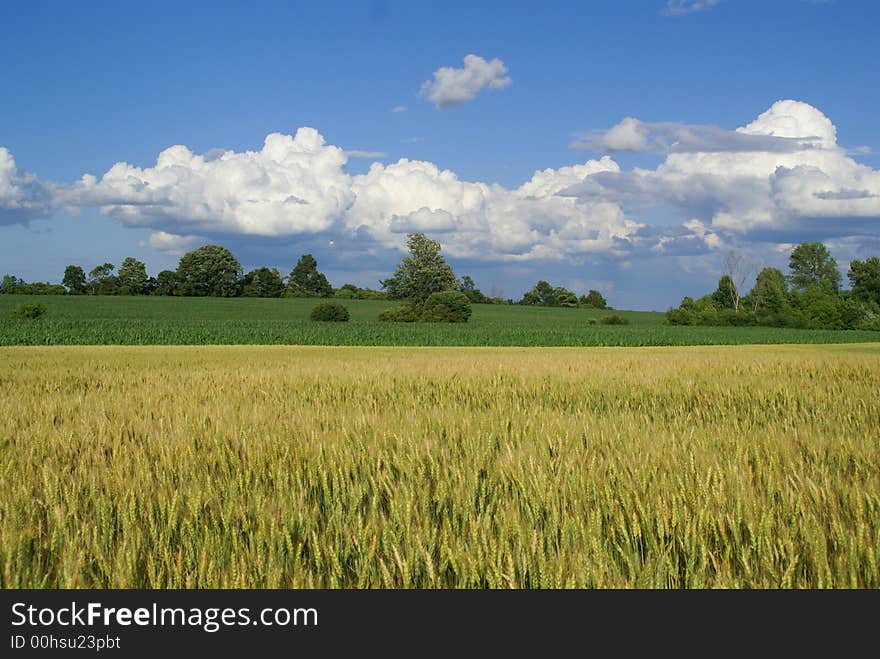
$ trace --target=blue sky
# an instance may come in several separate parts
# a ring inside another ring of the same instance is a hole
[[[349,281],[375,287],[399,260],[406,230],[422,230],[439,240],[458,274],[471,274],[483,290],[517,298],[540,277],[581,292],[597,287],[619,308],[661,309],[712,288],[731,249],[741,250],[756,266],[785,266],[792,243],[824,239],[844,269],[850,259],[880,253],[880,144],[876,63],[880,8],[875,2],[801,0],[590,3],[412,3],[379,1],[359,3],[102,3],[0,3],[0,232],[0,270],[32,280],[58,281],[68,262],[90,268],[131,255],[144,259],[151,274],[175,265],[182,251],[212,241],[231,247],[246,268],[269,264],[288,272],[300,254],[310,250],[335,286]],[[187,147],[157,162],[160,153],[176,144]],[[272,132],[282,137],[263,148]]]

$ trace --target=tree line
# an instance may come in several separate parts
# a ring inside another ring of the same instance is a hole
[[[407,235],[409,255],[405,257],[392,276],[380,282],[381,290],[362,288],[350,283],[334,288],[319,270],[316,259],[310,254],[302,255],[287,277],[283,277],[277,268],[260,267],[245,273],[236,257],[227,248],[217,245],[204,245],[182,256],[176,270],[163,270],[154,277],[148,275],[145,263],[133,257],[126,257],[118,268],[107,261],[86,273],[80,265],[67,265],[60,285],[44,282],[28,283],[12,275],[4,276],[0,285],[0,293],[39,295],[136,295],[242,297],[305,297],[355,299],[382,299],[408,301],[416,307],[423,305],[431,294],[452,291],[461,292],[470,304],[518,304],[538,306],[610,309],[601,293],[595,289],[580,297],[563,287],[554,287],[542,279],[518,301],[484,294],[468,274],[459,278],[440,254],[441,244],[420,233]],[[408,319],[413,313],[402,313]]]
[[[353,299],[386,299],[385,293],[347,283],[337,289],[332,287],[324,274],[318,270],[316,259],[310,254],[303,254],[287,277],[283,277],[277,268],[260,267],[245,273],[236,257],[227,249],[218,245],[205,245],[186,254],[180,259],[177,269],[160,271],[155,277],[148,276],[145,263],[133,257],[125,258],[119,268],[108,262],[95,267],[87,274],[80,265],[67,265],[60,285],[44,282],[28,283],[12,275],[5,275],[0,283],[0,293],[39,295],[134,295],[242,297],[333,297]]]
[[[836,261],[822,242],[806,242],[795,247],[790,255],[787,275],[777,268],[765,267],[758,274],[751,290],[743,295],[741,290],[751,274],[741,253],[731,252],[725,263],[724,271],[715,291],[697,299],[685,297],[677,308],[667,310],[667,322],[678,325],[752,325],[820,329],[865,329],[880,330],[880,259],[876,257],[851,261],[847,276],[851,289],[842,289],[842,277]]]

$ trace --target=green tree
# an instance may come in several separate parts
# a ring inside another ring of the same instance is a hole
[[[18,288],[26,282],[13,275],[5,274],[0,282],[0,294],[12,294],[16,293]]]
[[[164,296],[171,296],[179,294],[179,283],[176,271],[164,270],[157,274],[152,294]]]
[[[177,272],[180,290],[183,295],[200,296],[233,297],[239,295],[241,289],[242,269],[240,263],[228,249],[218,245],[205,245],[184,255],[180,260]]]
[[[880,305],[880,258],[874,256],[863,261],[855,260],[851,262],[848,274],[853,296],[856,300],[863,302],[871,302]]]
[[[86,276],[82,268],[77,265],[68,265],[65,270],[62,283],[68,290],[69,294],[82,294],[86,292]]]
[[[123,295],[141,295],[147,293],[147,285],[149,280],[144,263],[132,257],[128,257],[123,260],[118,273],[119,293]]]
[[[245,275],[243,285],[243,295],[250,297],[280,297],[284,290],[284,284],[281,275],[277,268],[272,268],[262,267],[251,271]]]
[[[466,275],[461,278],[459,287],[459,291],[465,294],[471,303],[488,303],[490,299],[477,288],[473,280],[470,276]]]
[[[407,299],[417,306],[422,306],[432,293],[458,289],[459,283],[452,269],[440,254],[441,248],[439,242],[429,239],[422,233],[407,234],[407,245],[410,255],[404,258],[397,267],[392,277],[381,282],[390,299]]]
[[[97,266],[90,271],[88,278],[88,284],[87,289],[89,294],[94,295],[115,295],[118,291],[118,278],[113,274],[115,267],[113,263],[106,263]]]
[[[789,280],[794,288],[802,291],[815,286],[825,287],[833,291],[840,290],[841,276],[836,261],[822,242],[813,242],[811,243],[803,243],[794,248],[789,260],[789,268],[791,272]]]
[[[303,254],[288,277],[287,294],[291,296],[302,297],[330,297],[333,293],[333,289],[324,274],[318,271],[316,259],[310,254]]]
[[[732,277],[728,275],[724,275],[719,280],[717,289],[712,295],[715,307],[719,309],[736,309],[738,304],[739,297]]]
[[[607,301],[598,290],[590,289],[587,296],[581,296],[579,299],[579,304],[584,307],[598,309],[607,309]]]
[[[534,287],[525,293],[519,304],[533,306],[554,306],[554,287],[544,280],[539,280]]]
[[[551,306],[572,307],[576,307],[578,303],[578,299],[575,293],[563,287],[554,288],[552,297],[553,305]]]
[[[774,314],[785,313],[789,306],[788,293],[786,279],[783,273],[776,268],[766,267],[758,274],[755,285],[750,294],[750,305],[753,313],[757,314],[765,312]]]

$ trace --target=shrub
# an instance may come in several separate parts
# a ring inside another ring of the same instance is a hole
[[[24,302],[14,306],[10,310],[10,317],[14,319],[37,319],[43,316],[46,312],[46,306],[39,302]]]
[[[617,314],[613,314],[611,315],[605,316],[600,319],[600,323],[608,325],[624,325],[629,324],[629,321],[625,318]]]
[[[472,313],[470,301],[466,295],[459,291],[443,291],[430,294],[422,310],[420,320],[424,322],[466,322]]]
[[[384,322],[415,322],[419,320],[419,313],[412,305],[402,305],[383,310],[379,315],[378,320]]]
[[[350,317],[348,309],[341,304],[330,302],[318,304],[314,307],[310,315],[311,320],[316,321],[320,321],[343,322],[348,321]]]

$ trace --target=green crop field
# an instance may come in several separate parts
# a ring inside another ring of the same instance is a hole
[[[0,587],[200,588],[205,587],[442,587],[880,588],[880,343],[842,346],[780,346],[616,348],[106,347],[0,347],[0,492]]]
[[[340,300],[351,312],[351,323],[320,323],[308,320],[309,312],[321,300],[303,299],[49,296],[33,297],[2,294],[0,298],[0,345],[211,345],[233,344],[268,345],[479,346],[644,346],[734,344],[837,343],[876,341],[879,333],[859,331],[801,330],[760,327],[686,327],[665,325],[663,313],[490,305],[474,305],[471,320],[466,324],[379,323],[378,313],[396,303],[382,301]],[[47,316],[37,320],[16,320],[9,318],[9,308],[25,300],[38,300],[47,306]],[[597,321],[613,312],[627,318],[629,325],[607,326]]]

